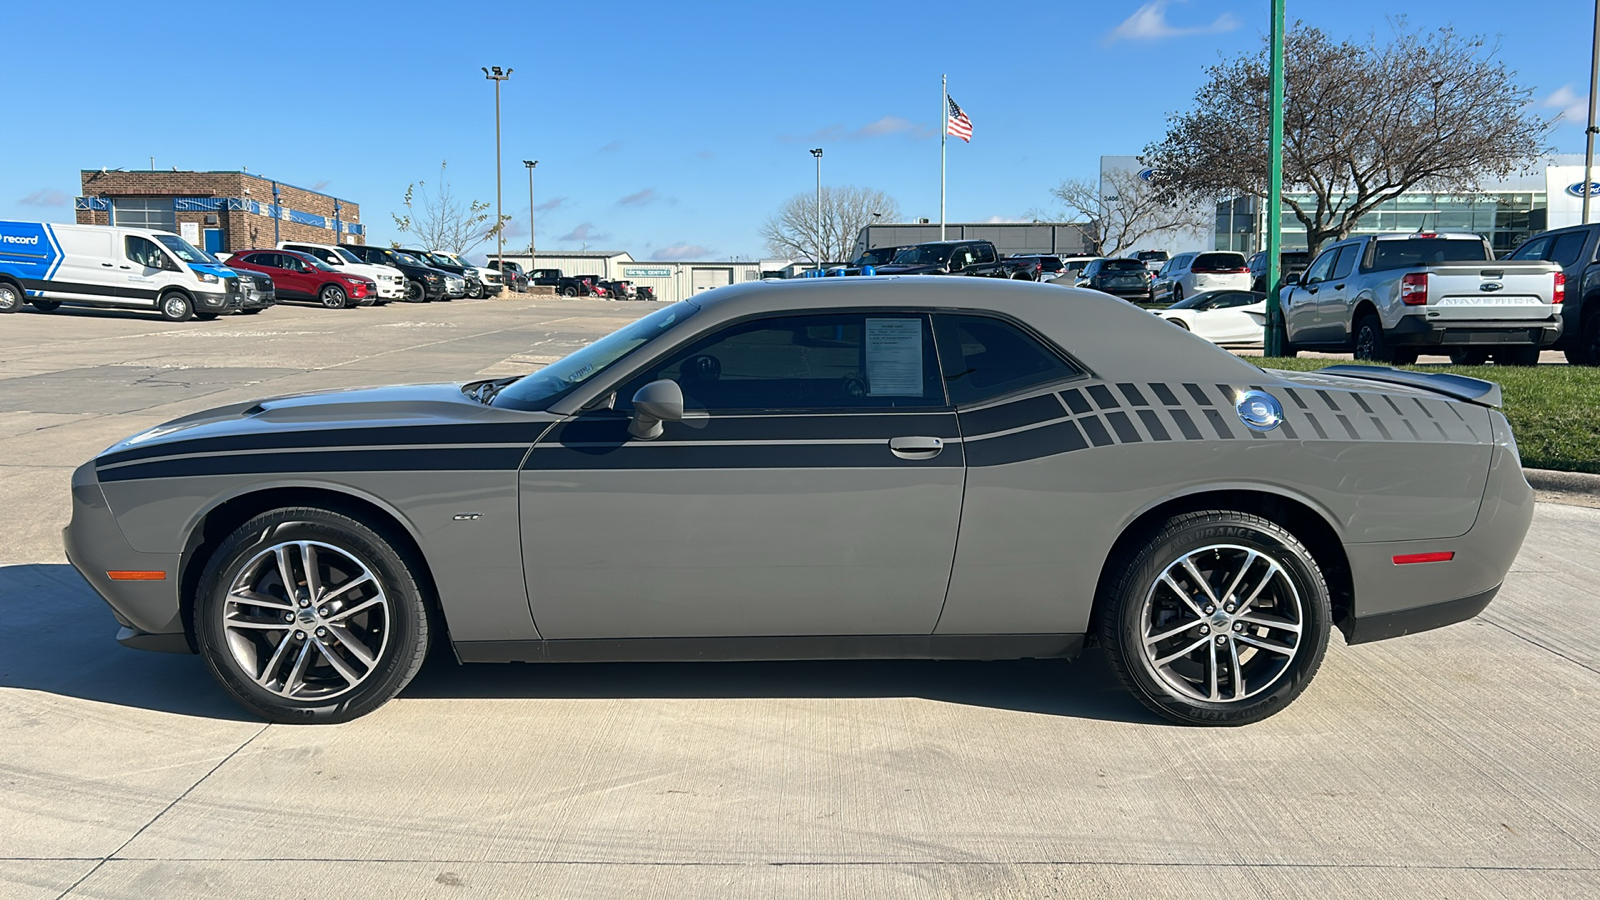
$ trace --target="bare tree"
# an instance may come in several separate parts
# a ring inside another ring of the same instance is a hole
[[[1305,232],[1313,256],[1323,242],[1346,238],[1361,217],[1407,190],[1418,188],[1473,194],[1484,180],[1526,170],[1547,150],[1543,143],[1553,123],[1528,111],[1532,90],[1514,83],[1515,74],[1496,59],[1498,48],[1481,37],[1463,37],[1447,26],[1434,31],[1413,30],[1402,17],[1393,22],[1394,39],[1381,44],[1374,34],[1361,41],[1334,41],[1327,33],[1297,21],[1286,34],[1283,190],[1311,195],[1309,200],[1284,199]],[[1155,170],[1155,185],[1167,195],[1213,201],[1240,195],[1265,199],[1267,193],[1269,105],[1268,50],[1264,49],[1211,66],[1191,111],[1171,117],[1166,138],[1146,149],[1144,160]]]
[[[841,187],[824,187],[822,191],[822,217],[818,219],[817,196],[813,191],[792,195],[761,227],[759,232],[772,254],[793,259],[807,259],[817,263],[848,261],[861,228],[878,221],[893,222],[900,218],[898,202],[881,191],[851,186]]]
[[[1052,189],[1051,194],[1066,207],[1070,216],[1087,220],[1087,234],[1101,255],[1113,256],[1130,252],[1138,245],[1150,239],[1180,235],[1206,230],[1214,213],[1190,200],[1157,191],[1150,182],[1133,170],[1115,169],[1106,173],[1103,183],[1085,179],[1067,179]]]
[[[488,211],[491,205],[484,201],[471,200],[464,203],[455,197],[445,177],[447,162],[442,160],[440,179],[431,193],[423,180],[407,186],[403,202],[407,212],[403,215],[392,215],[399,232],[412,234],[429,250],[442,250],[461,255],[495,236],[511,218],[505,216],[498,224],[484,225],[493,218]]]

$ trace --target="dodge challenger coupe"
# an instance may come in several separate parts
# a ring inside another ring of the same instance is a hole
[[[1529,527],[1534,503],[1495,384],[1457,376],[1340,365],[1312,375],[1263,370],[1120,300],[1094,292],[1012,281],[899,276],[731,285],[658,310],[558,362],[516,379],[325,392],[238,404],[180,418],[120,442],[75,472],[67,555],[115,611],[126,646],[200,654],[227,693],[273,722],[339,722],[371,712],[406,687],[434,641],[447,640],[460,662],[850,658],[988,659],[1071,656],[1097,642],[1128,689],[1155,713],[1186,724],[1245,724],[1291,703],[1317,672],[1333,627],[1356,645],[1475,617],[1498,590]]]

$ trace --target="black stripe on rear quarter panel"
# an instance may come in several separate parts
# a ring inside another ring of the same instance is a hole
[[[1120,441],[1125,444],[1138,443],[1143,441],[1137,430],[1128,417],[1126,413],[1119,411],[1106,414],[1106,418]]]
[[[965,444],[968,465],[975,467],[994,466],[1051,456],[1083,449],[1088,445],[1073,421],[1065,421],[998,437],[972,441]]]
[[[1145,398],[1136,385],[1131,383],[1118,383],[1118,388],[1131,405],[1141,407],[1150,405]]]
[[[1197,403],[1202,406],[1213,406],[1212,402],[1205,394],[1198,384],[1190,383],[1185,383],[1183,386]]]
[[[1186,440],[1196,441],[1203,439],[1201,433],[1192,420],[1188,412],[1182,409],[1168,410],[1175,423]]]
[[[1091,412],[1093,408],[1077,389],[1068,389],[1060,395],[1073,414],[1081,415]]]
[[[970,436],[1009,430],[1061,418],[1067,415],[1066,410],[1054,394],[1045,394],[996,406],[970,411],[964,410],[959,413],[963,433]]]
[[[1094,416],[1088,416],[1078,421],[1092,444],[1096,447],[1109,446],[1113,441],[1100,419]]]
[[[1170,441],[1170,435],[1155,411],[1148,409],[1142,409],[1137,412],[1154,441]]]
[[[1236,437],[1231,431],[1226,421],[1218,410],[1214,409],[1206,409],[1204,412],[1206,417],[1216,432],[1218,437],[1222,439],[1232,439]]]
[[[1086,390],[1099,408],[1103,410],[1120,408],[1120,404],[1105,384],[1096,384],[1087,386]]]
[[[1166,384],[1160,383],[1150,383],[1150,388],[1157,398],[1163,405],[1170,406],[1175,406],[1180,405],[1178,398]]]

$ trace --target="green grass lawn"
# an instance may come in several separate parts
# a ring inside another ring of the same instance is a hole
[[[1551,364],[1531,367],[1464,366],[1423,364],[1404,368],[1426,372],[1447,372],[1498,382],[1503,388],[1503,411],[1512,425],[1525,467],[1600,474],[1600,369]],[[1346,359],[1248,358],[1252,362],[1267,368],[1312,372],[1331,365],[1350,364]]]

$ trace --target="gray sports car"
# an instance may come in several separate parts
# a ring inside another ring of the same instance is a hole
[[[1494,384],[1467,378],[1342,365],[1315,375],[1265,371],[1122,301],[1094,292],[1003,280],[881,277],[740,284],[660,309],[556,363],[517,379],[320,393],[225,407],[175,420],[119,443],[75,472],[67,555],[114,609],[129,647],[199,653],[225,689],[253,712],[276,722],[340,722],[376,709],[408,684],[434,640],[448,640],[460,661],[727,660],[859,657],[977,659],[1070,656],[1098,641],[1125,685],[1156,713],[1187,724],[1237,724],[1262,719],[1289,704],[1314,676],[1334,626],[1354,645],[1472,618],[1497,591],[1529,526],[1534,503]]]

